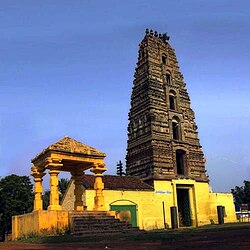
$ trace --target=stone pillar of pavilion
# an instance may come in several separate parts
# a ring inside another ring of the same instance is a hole
[[[82,171],[74,171],[76,172],[71,172],[72,176],[72,178],[74,181],[75,187],[74,191],[75,199],[74,206],[74,210],[79,211],[83,211],[84,209],[82,197],[83,193],[82,183],[84,176],[84,172]]]
[[[94,206],[93,210],[98,211],[104,211],[106,210],[105,205],[104,195],[103,194],[104,184],[102,180],[103,174],[107,169],[106,170],[105,165],[104,163],[102,164],[94,164],[94,166],[91,170],[92,173],[93,171],[95,178],[94,188],[96,192],[96,194],[94,200]]]
[[[44,209],[43,208],[42,195],[43,190],[42,183],[42,179],[45,174],[43,171],[39,171],[37,167],[35,166],[34,165],[31,169],[31,176],[35,177],[34,178],[34,194],[35,192],[34,202],[33,211],[40,210]]]
[[[49,175],[50,173],[50,205],[48,206],[48,210],[60,210],[62,209],[60,205],[59,204],[59,198],[58,181],[58,175],[60,172],[60,171],[54,168],[50,168]]]

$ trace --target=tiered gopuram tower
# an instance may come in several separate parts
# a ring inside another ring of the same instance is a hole
[[[126,162],[126,169],[127,175],[136,176],[147,182],[152,184],[153,180],[170,180],[182,178],[195,180],[201,182],[208,182],[208,178],[206,175],[204,155],[198,137],[197,126],[195,122],[195,118],[194,113],[190,106],[190,100],[183,77],[179,69],[178,62],[174,50],[168,42],[169,38],[166,34],[162,35],[147,29],[146,34],[139,46],[138,62],[135,70],[131,101],[131,108],[129,113],[128,140]]]

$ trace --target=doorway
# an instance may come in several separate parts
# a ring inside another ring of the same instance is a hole
[[[125,211],[129,211],[130,216],[129,221],[132,225],[133,227],[137,227],[137,222],[136,209],[136,205],[110,205],[110,210],[113,211],[120,211],[118,212]]]
[[[189,193],[189,189],[184,189],[179,188],[178,190],[177,188],[177,200],[178,210],[179,226],[182,227],[187,227],[191,226],[191,219],[190,210]]]

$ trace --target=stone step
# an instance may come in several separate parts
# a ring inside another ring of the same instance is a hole
[[[73,221],[77,224],[82,223],[86,223],[95,221],[102,222],[102,221],[106,222],[110,222],[110,223],[118,221],[119,222],[121,221],[117,218],[111,217],[73,217],[72,220]]]
[[[104,222],[108,223],[117,222],[121,221],[119,219],[111,218],[73,218],[74,222],[77,224],[85,223],[96,222]]]
[[[106,221],[107,222],[103,221],[99,222],[100,221],[90,221],[92,222],[80,223],[74,223],[75,228],[76,227],[79,227],[89,225],[97,225],[101,226],[110,225],[114,225],[127,226],[131,226],[131,227],[133,226],[129,223],[117,221],[112,222]]]
[[[72,222],[73,235],[78,236],[82,236],[91,235],[93,236],[97,234],[119,234],[127,232],[140,232],[139,228],[135,227],[132,227],[132,225],[126,222],[122,222],[109,214],[108,212],[102,211],[81,211],[79,212],[73,211],[69,213],[70,218]]]
[[[88,225],[75,226],[73,227],[74,231],[78,230],[87,229],[99,229],[116,228],[125,229],[132,228],[132,226],[130,225],[122,224],[124,225],[118,224],[113,224],[111,225],[107,224],[105,225],[101,224],[103,225],[97,224],[86,224]]]
[[[99,216],[97,215],[108,215],[110,214],[106,211],[69,211],[69,215],[74,216],[80,215],[81,216],[89,215],[90,216],[95,215]]]
[[[91,233],[102,232],[115,231],[124,232],[124,231],[128,232],[141,231],[137,228],[139,227],[132,227],[130,228],[126,228],[118,230],[116,228],[112,228],[100,229],[102,228],[94,229],[96,230]],[[74,232],[76,233],[81,233],[92,232],[88,229],[81,229],[83,230],[78,230]]]
[[[74,218],[116,218],[114,216],[104,215],[74,215],[70,217]]]
[[[106,235],[111,235],[120,234],[131,233],[135,234],[136,233],[140,233],[140,230],[137,228],[130,228],[132,229],[122,230],[101,230],[93,232],[88,231],[90,230],[85,230],[74,232],[74,236],[89,236]]]
[[[97,232],[106,232],[111,230],[112,231],[116,231],[120,232],[127,231],[138,231],[138,228],[129,228],[113,227],[114,228],[110,227],[105,227],[101,228],[99,227],[95,228],[96,227],[92,228],[86,228],[76,229],[73,231],[75,235],[77,233],[82,233],[87,231],[88,232],[92,232],[94,234]]]
[[[101,216],[99,217],[73,217],[74,221],[77,222],[87,221],[96,220],[100,220],[111,221],[120,220],[113,217],[111,217],[105,216],[107,217]]]
[[[118,224],[122,225],[117,221],[110,221],[112,222],[105,221],[107,222],[101,221],[102,222],[98,221],[89,221],[91,222],[78,223],[74,223],[75,226],[90,225],[95,225],[93,224],[100,225],[107,225],[114,224]]]
[[[74,224],[74,228],[88,226],[86,225],[100,226],[98,227],[110,225],[113,226],[118,225],[123,226],[125,227],[130,225],[128,224],[129,225],[125,224],[122,224],[118,222],[110,223],[105,223],[94,222],[90,223],[76,224]]]

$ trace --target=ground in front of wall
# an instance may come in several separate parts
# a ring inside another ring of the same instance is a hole
[[[0,249],[3,250],[39,250],[43,249],[54,250],[67,250],[72,249],[76,250],[91,249],[228,249],[250,249],[250,223],[235,223],[237,224],[213,225],[204,227],[188,229],[170,230],[163,230],[146,232],[142,232],[135,235],[121,235],[90,237],[78,237],[78,238],[70,236],[46,237],[29,239],[24,242],[19,241],[0,243]]]

